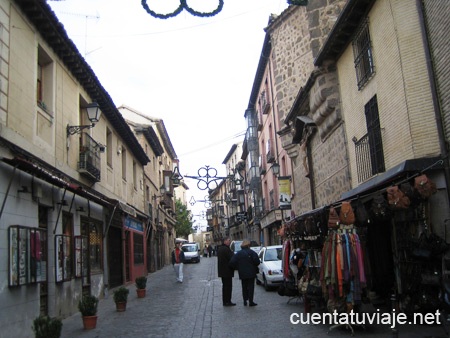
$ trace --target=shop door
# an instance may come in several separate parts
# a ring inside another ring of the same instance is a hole
[[[109,268],[109,289],[123,284],[123,271],[122,248],[122,232],[120,228],[110,227],[108,234],[108,246]]]

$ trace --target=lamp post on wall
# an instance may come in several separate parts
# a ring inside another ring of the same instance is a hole
[[[90,125],[83,125],[73,126],[67,125],[66,129],[67,135],[67,136],[76,134],[81,133],[81,131],[85,129],[89,129],[94,127],[96,123],[98,123],[101,115],[101,111],[99,106],[97,102],[92,102],[94,103],[91,103],[86,106],[86,110],[88,117],[88,118],[91,123]]]

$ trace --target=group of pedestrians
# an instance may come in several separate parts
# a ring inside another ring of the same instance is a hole
[[[234,276],[234,271],[237,270],[241,281],[242,288],[243,306],[254,306],[258,305],[254,301],[254,294],[255,280],[260,262],[259,258],[255,251],[250,249],[250,241],[244,240],[241,245],[241,250],[235,254],[230,248],[231,238],[225,237],[222,242],[222,245],[218,246],[217,250],[218,264],[218,275],[222,280],[222,296],[223,306],[234,306],[237,304],[232,302],[232,279]],[[184,253],[181,249],[181,243],[177,242],[171,256],[178,284],[183,282],[183,275]]]
[[[241,281],[243,302],[243,306],[254,306],[258,305],[254,301],[254,289],[256,276],[260,262],[259,258],[255,251],[250,249],[250,241],[244,240],[241,245],[241,250],[235,254],[229,247],[231,241],[229,237],[225,237],[222,244],[218,248],[217,252],[218,262],[218,275],[222,280],[222,294],[223,306],[235,306],[236,304],[231,301],[232,289],[232,279],[234,276],[234,271],[237,270]]]

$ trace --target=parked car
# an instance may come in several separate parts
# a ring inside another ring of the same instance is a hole
[[[235,253],[237,253],[240,249],[241,251],[241,245],[243,241],[241,240],[233,240],[230,245],[230,249]],[[250,241],[251,244],[250,249],[254,250],[257,253],[259,253],[261,248],[256,241]]]
[[[185,257],[185,262],[187,263],[191,262],[195,263],[199,263],[200,261],[200,251],[198,243],[185,243],[187,244],[183,244],[181,248],[184,253]]]
[[[282,265],[282,245],[275,245],[273,246],[262,247],[259,253],[259,257],[261,262],[258,267],[258,271],[257,275],[256,282],[259,285],[263,284],[266,291],[268,291],[273,288],[277,287],[282,284],[283,280]]]

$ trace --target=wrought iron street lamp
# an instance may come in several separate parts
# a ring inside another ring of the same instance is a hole
[[[271,167],[272,171],[275,176],[278,176],[280,172],[280,165],[276,162],[274,163],[273,163]]]
[[[156,195],[156,193],[153,197],[153,200],[156,200],[158,198],[164,197],[166,193],[166,188],[164,184],[163,183],[159,189],[159,191],[161,195]]]
[[[90,125],[86,125],[72,126],[67,125],[67,136],[76,134],[81,133],[82,130],[87,129],[93,128],[97,122],[99,122],[100,117],[101,115],[101,111],[99,106],[97,102],[89,103],[86,107],[86,113],[87,111],[88,118],[91,123]]]

